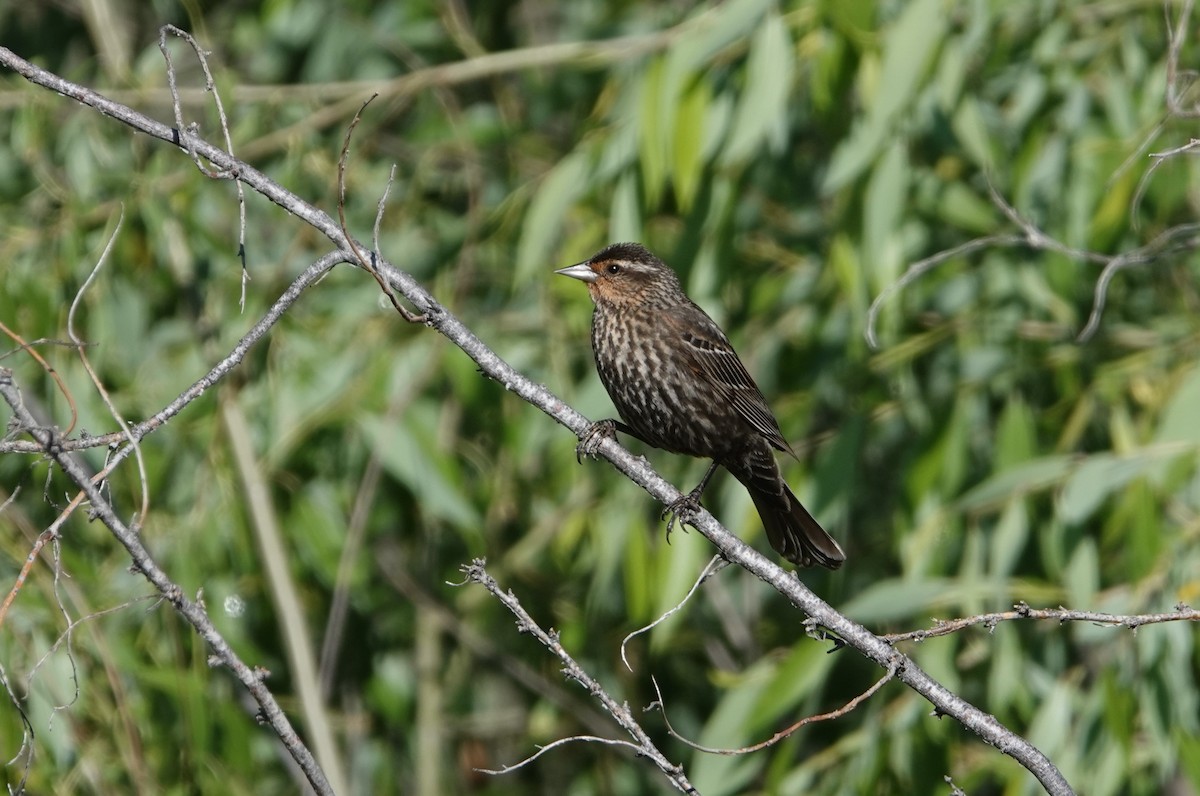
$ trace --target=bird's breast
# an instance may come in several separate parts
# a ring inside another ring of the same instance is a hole
[[[692,359],[684,343],[654,311],[623,311],[598,307],[593,318],[592,343],[598,373],[622,419],[645,442],[668,451],[706,457],[719,457],[725,449],[735,447],[738,443],[729,432],[741,422],[730,423],[731,408],[715,398],[712,391],[692,368]]]

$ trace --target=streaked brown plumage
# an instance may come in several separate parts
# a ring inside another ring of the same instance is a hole
[[[697,504],[716,467],[723,466],[746,487],[762,520],[771,546],[788,560],[803,567],[818,564],[836,570],[846,559],[839,545],[817,523],[788,488],[775,461],[774,449],[794,456],[762,394],[717,323],[686,296],[673,270],[638,243],[619,243],[607,247],[586,261],[555,272],[586,282],[595,306],[592,327],[592,346],[599,375],[623,421],[605,420],[591,425],[577,449],[584,454],[593,453],[598,439],[619,430],[665,450],[714,460],[699,486],[667,510],[673,515]]]

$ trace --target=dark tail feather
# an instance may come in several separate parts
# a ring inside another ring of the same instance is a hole
[[[771,546],[787,560],[802,567],[818,565],[831,569],[838,569],[845,560],[845,554],[838,544],[809,513],[786,485],[781,483],[783,487],[783,494],[758,488],[750,484],[745,484],[762,521]]]

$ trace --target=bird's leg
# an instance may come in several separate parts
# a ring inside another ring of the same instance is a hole
[[[700,499],[708,484],[719,465],[714,459],[699,484],[693,489],[666,506],[659,519],[668,519],[666,533],[668,544],[671,531],[678,520],[680,526],[700,509]]]
[[[619,420],[609,418],[594,422],[586,428],[580,437],[580,441],[576,447],[577,462],[582,463],[582,457],[597,458],[600,442],[606,438],[615,439],[618,431],[636,437],[631,428]]]

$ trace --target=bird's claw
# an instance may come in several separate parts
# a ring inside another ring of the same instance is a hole
[[[670,544],[670,534],[677,523],[680,528],[685,528],[685,524],[690,524],[701,507],[699,490],[693,490],[692,492],[682,495],[674,501],[666,506],[660,515],[660,519],[667,519],[666,540]]]
[[[596,459],[598,455],[598,448],[604,438],[616,439],[616,422],[611,419],[604,419],[593,423],[584,431],[576,448],[576,454],[577,462],[581,464],[584,457]]]

